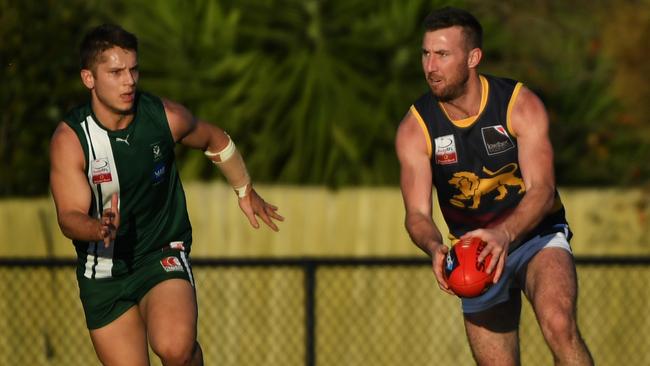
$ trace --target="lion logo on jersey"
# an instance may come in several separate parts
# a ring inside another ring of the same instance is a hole
[[[517,163],[511,163],[493,172],[484,167],[482,171],[489,176],[485,178],[479,178],[474,172],[456,172],[448,182],[462,193],[454,195],[449,201],[456,207],[475,209],[479,207],[482,196],[494,190],[498,190],[498,195],[493,199],[498,200],[504,199],[508,193],[507,186],[519,186],[518,194],[525,193],[525,186],[522,179],[514,175],[518,168]],[[467,206],[470,202],[464,203],[461,201],[471,201],[471,205]]]

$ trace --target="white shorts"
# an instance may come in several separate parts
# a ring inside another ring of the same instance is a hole
[[[462,308],[464,313],[474,313],[486,310],[498,304],[509,300],[511,289],[520,289],[520,281],[517,279],[524,274],[529,260],[540,251],[545,248],[555,247],[564,249],[571,253],[572,251],[567,239],[568,231],[541,236],[537,236],[523,244],[508,255],[501,277],[498,282],[491,287],[483,295],[473,298],[461,298]]]

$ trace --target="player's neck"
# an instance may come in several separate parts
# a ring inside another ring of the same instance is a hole
[[[128,113],[117,111],[107,106],[94,97],[93,97],[91,103],[94,114],[99,121],[98,122],[108,130],[115,131],[125,129],[134,120],[134,115],[132,112]]]
[[[475,116],[480,112],[482,92],[482,85],[479,77],[477,73],[470,73],[464,93],[455,99],[441,103],[449,117],[453,120],[459,120]]]

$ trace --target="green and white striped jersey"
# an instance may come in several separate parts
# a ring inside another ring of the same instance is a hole
[[[107,249],[102,242],[73,241],[78,255],[78,272],[88,278],[108,278],[129,272],[143,261],[147,254],[167,246],[183,247],[189,253],[192,237],[185,196],[175,163],[174,143],[161,99],[153,95],[140,92],[136,95],[134,119],[126,129],[115,131],[107,130],[95,116],[89,103],[74,109],[65,116],[64,121],[76,132],[84,152],[87,177],[92,193],[92,200],[89,215],[100,218],[102,210],[110,207],[112,193],[118,192],[121,220],[116,239]]]

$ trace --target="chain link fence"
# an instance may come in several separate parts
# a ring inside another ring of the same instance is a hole
[[[193,264],[199,303],[199,338],[207,365],[297,366],[466,365],[474,364],[465,338],[459,301],[439,291],[426,259],[296,259],[292,260],[195,260]],[[4,259],[0,266],[0,365],[98,365],[87,331],[78,295],[73,263],[69,261],[13,261]],[[650,365],[650,316],[646,308],[650,298],[650,259],[578,258],[579,293],[578,314],[582,333],[599,365]],[[524,300],[520,333],[523,365],[549,365],[553,362],[530,307]],[[159,365],[157,358],[152,355],[152,364]]]

